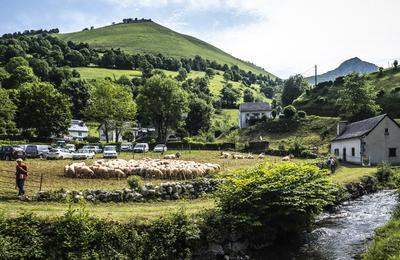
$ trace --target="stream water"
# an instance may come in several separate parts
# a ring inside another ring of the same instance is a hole
[[[358,199],[347,202],[338,207],[334,212],[322,214],[317,221],[317,228],[310,233],[306,235],[306,244],[302,246],[295,259],[352,259],[356,258],[365,251],[373,235],[375,229],[388,221],[397,204],[397,192],[384,190],[376,193],[363,196]]]
[[[341,260],[356,259],[366,250],[376,228],[385,224],[389,219],[398,203],[398,194],[394,191],[383,190],[376,193],[363,196],[355,200],[343,203],[332,212],[322,214],[318,217],[315,228],[312,232],[305,234],[303,244],[295,249],[284,247],[276,251],[257,256],[256,259],[286,259],[307,260],[311,259],[320,260],[330,260],[337,259]]]

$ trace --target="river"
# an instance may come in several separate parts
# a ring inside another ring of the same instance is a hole
[[[397,205],[398,201],[398,194],[394,191],[384,190],[372,194],[366,195],[354,200],[346,202],[337,207],[331,212],[321,214],[316,221],[314,230],[304,235],[303,245],[296,249],[285,247],[273,252],[269,252],[262,256],[258,255],[256,259],[296,259],[303,260],[308,259],[323,260],[340,259],[338,260],[357,259],[366,250],[376,228],[385,224],[389,219]]]

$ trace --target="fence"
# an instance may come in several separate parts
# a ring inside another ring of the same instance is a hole
[[[17,193],[16,180],[16,176],[15,171],[0,169],[0,197],[12,195]],[[30,194],[34,194],[42,190],[43,186],[43,174],[38,174],[30,172],[29,173],[28,177],[25,181],[25,188],[26,192]]]

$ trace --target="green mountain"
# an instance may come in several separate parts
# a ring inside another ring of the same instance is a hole
[[[367,73],[376,72],[379,68],[374,64],[364,61],[363,61],[357,57],[354,57],[341,63],[338,68],[332,70],[320,75],[318,75],[317,79],[317,83],[329,81],[334,80],[338,77],[345,76],[354,72],[363,73]],[[315,83],[314,76],[310,76],[310,77],[305,78],[310,84],[314,84]]]
[[[342,84],[342,80],[338,79],[333,82],[325,82],[319,84],[309,92],[305,93],[296,100],[294,101],[294,105],[299,109],[304,110],[309,114],[324,116],[338,116],[339,110],[336,104],[336,100],[338,99],[337,90]],[[381,108],[383,113],[387,113],[393,117],[400,118],[400,70],[395,70],[391,68],[381,72],[374,72],[367,75],[378,92],[378,96],[377,101]],[[360,102],[364,102],[361,99]]]
[[[205,42],[193,37],[176,32],[151,21],[131,23],[124,23],[107,26],[95,29],[63,34],[57,34],[60,38],[66,41],[81,42],[85,42],[94,48],[119,48],[131,54],[138,53],[149,53],[156,54],[160,53],[166,56],[177,57],[194,57],[197,55],[212,61],[216,61],[221,64],[236,65],[240,68],[246,71],[251,71],[257,74],[271,75],[272,79],[276,77],[262,68],[248,62],[245,62]]]

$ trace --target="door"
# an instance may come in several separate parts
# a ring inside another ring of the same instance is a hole
[[[347,160],[346,152],[346,148],[343,148],[343,161],[346,162]]]

